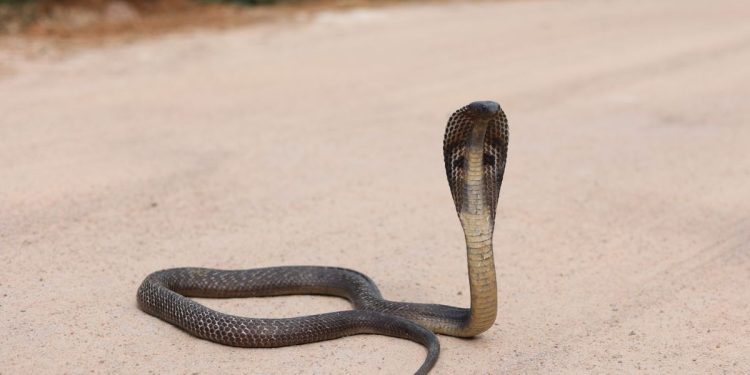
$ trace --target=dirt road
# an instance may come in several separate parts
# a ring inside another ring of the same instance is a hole
[[[746,1],[542,1],[402,6],[318,14],[310,18],[230,30],[181,33],[125,45],[86,50],[58,59],[4,61],[7,74],[0,82],[0,333],[0,374],[295,374],[410,373],[423,361],[424,349],[409,341],[377,336],[358,336],[323,343],[271,350],[230,348],[197,339],[136,309],[135,290],[145,275],[157,269],[178,266],[246,268],[275,265],[316,264],[352,267],[373,277],[387,299],[468,305],[464,244],[442,167],[441,142],[445,120],[455,108],[477,99],[499,100],[511,121],[511,142],[495,237],[500,296],[499,317],[495,327],[474,341],[441,336],[443,352],[434,374],[541,374],[558,373],[747,374],[750,368],[750,6]],[[346,301],[321,297],[202,301],[223,311],[249,316],[286,317],[346,309]]]

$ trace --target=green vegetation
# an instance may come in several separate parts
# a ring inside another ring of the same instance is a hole
[[[195,2],[214,3],[229,3],[245,5],[258,5],[271,4],[281,2],[278,0],[194,0]],[[55,1],[48,0],[0,0],[0,5],[19,5],[31,3],[44,3],[51,4]],[[77,2],[85,4],[88,3],[100,3],[103,1],[79,1]],[[125,2],[136,3],[143,2],[143,1],[124,0]],[[76,1],[66,1],[69,3],[76,3]]]
[[[258,5],[271,4],[279,2],[280,1],[274,0],[203,0],[204,2],[215,3],[231,3],[245,5]]]

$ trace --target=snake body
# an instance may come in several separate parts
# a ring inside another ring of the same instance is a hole
[[[428,351],[426,359],[416,373],[425,374],[433,367],[439,355],[439,343],[434,333],[463,337],[472,337],[490,328],[495,321],[497,308],[497,294],[492,242],[496,207],[507,157],[508,137],[507,118],[496,102],[482,101],[472,103],[454,112],[448,121],[443,142],[444,161],[451,192],[466,240],[471,302],[469,309],[442,305],[399,302],[385,300],[372,280],[364,274],[349,269],[318,266],[291,266],[238,270],[223,270],[200,268],[175,268],[154,272],[146,277],[136,294],[139,307],[144,311],[177,326],[195,336],[222,344],[243,347],[280,347],[328,340],[355,334],[380,334],[412,340],[426,347]],[[300,294],[332,295],[348,299],[353,304],[353,310],[282,319],[249,318],[225,314],[208,308],[187,297],[225,298],[294,295]]]

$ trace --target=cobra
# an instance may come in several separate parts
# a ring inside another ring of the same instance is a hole
[[[470,309],[443,305],[389,301],[383,298],[375,283],[366,275],[350,269],[319,266],[290,266],[237,270],[224,270],[201,268],[175,268],[155,272],[147,276],[137,292],[137,301],[142,310],[174,325],[195,336],[225,345],[254,348],[287,346],[323,341],[356,334],[380,334],[412,340],[427,347],[427,355],[417,374],[427,374],[437,361],[440,348],[435,333],[461,337],[472,337],[489,329],[497,317],[497,291],[492,242],[496,209],[507,157],[508,129],[506,116],[498,104],[490,101],[478,101],[460,108],[451,115],[447,124],[443,144],[444,162],[451,193],[465,235],[470,289]],[[353,310],[290,318],[275,319],[243,317],[221,313],[204,306],[188,297],[226,298],[295,295],[301,294],[330,295],[348,299],[353,306]]]

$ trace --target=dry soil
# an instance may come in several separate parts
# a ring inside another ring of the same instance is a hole
[[[235,349],[195,338],[137,309],[134,292],[146,274],[166,267],[197,266],[237,269],[276,265],[315,264],[356,268],[374,278],[390,300],[468,304],[464,243],[444,175],[440,138],[451,111],[476,99],[494,99],[503,105],[511,124],[510,154],[499,207],[495,241],[500,303],[497,323],[473,341],[441,336],[442,354],[434,374],[707,374],[746,374],[750,372],[750,8],[748,1],[587,1],[579,0],[430,4],[316,13],[310,17],[218,31],[191,31],[52,57],[29,59],[3,51],[0,97],[0,374],[397,374],[413,372],[423,360],[424,348],[405,340],[367,335],[280,349]],[[201,301],[223,311],[256,317],[285,317],[347,309],[347,302],[332,297],[298,297]]]

